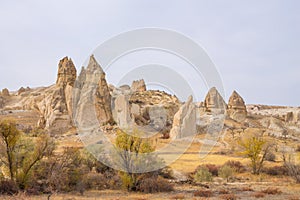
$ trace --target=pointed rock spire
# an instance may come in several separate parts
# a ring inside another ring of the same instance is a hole
[[[65,57],[59,61],[58,67],[58,71],[56,85],[59,86],[64,86],[68,85],[73,86],[75,82],[77,76],[77,72],[75,66],[72,61],[70,57],[70,60],[67,56]]]
[[[243,99],[236,91],[233,91],[233,92],[229,99],[228,104],[228,108],[227,113],[229,117],[235,120],[240,122],[244,120],[246,118],[247,114],[247,112],[244,100]]]
[[[205,111],[210,113],[221,114],[225,113],[227,106],[223,98],[215,87],[214,87],[212,88],[211,88],[206,96],[204,103]]]

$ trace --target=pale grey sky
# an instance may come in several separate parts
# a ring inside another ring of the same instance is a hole
[[[32,0],[23,1],[0,1],[0,88],[6,87],[11,90],[15,90],[22,86],[46,86],[54,83],[56,78],[58,60],[67,55],[72,58],[78,70],[92,51],[100,44],[113,36],[125,31],[145,27],[154,27],[165,28],[177,31],[191,38],[202,46],[207,52],[216,65],[223,79],[227,99],[234,88],[242,95],[247,103],[253,103],[300,106],[300,36],[300,1],[284,0],[250,0],[246,1],[232,0],[182,1],[167,0],[163,1],[155,0],[125,0],[111,1],[87,0],[83,1],[59,0],[44,1]]]

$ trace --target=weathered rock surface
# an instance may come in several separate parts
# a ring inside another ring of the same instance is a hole
[[[173,96],[161,91],[155,90],[149,90],[142,92],[135,92],[132,94],[130,96],[129,102],[131,106],[131,113],[132,117],[137,125],[145,126],[143,125],[149,125],[156,130],[166,129],[170,130],[173,119],[174,116],[180,107],[180,103],[177,97]]]
[[[83,67],[79,76],[76,82],[75,81],[74,99],[75,119],[76,123],[80,123],[80,127],[86,127],[91,126],[96,124],[96,120],[102,125],[113,122],[113,118],[111,108],[111,97],[107,83],[105,78],[105,74],[103,70],[96,60],[93,55],[90,58],[88,65],[86,69]]]
[[[146,87],[145,83],[143,79],[139,80],[137,80],[132,82],[131,89],[133,92],[141,92],[146,91]]]
[[[2,89],[2,96],[6,97],[9,96],[10,96],[9,90],[7,88],[3,88],[5,89]]]
[[[209,113],[216,114],[225,114],[227,106],[223,98],[214,86],[213,88],[211,88],[206,96],[204,103],[205,111]]]
[[[69,85],[73,87],[76,79],[77,77],[77,72],[75,67],[72,61],[72,60],[67,57],[65,57],[61,60],[60,61],[58,67],[58,71],[56,85],[59,86],[66,87],[64,86]]]
[[[0,97],[0,109],[4,107],[5,102],[3,97],[1,95]]]
[[[239,122],[241,122],[245,120],[247,116],[247,111],[244,100],[243,99],[235,90],[230,97],[229,99],[227,113],[230,118]]]
[[[175,114],[172,128],[170,132],[170,137],[174,139],[178,139],[190,136],[196,134],[196,111],[192,96],[190,96],[187,102],[182,105],[177,113]]]
[[[121,94],[117,96],[114,101],[114,118],[116,122],[120,128],[129,128],[132,124],[132,120],[130,116],[129,103],[128,96],[124,95],[125,94]]]

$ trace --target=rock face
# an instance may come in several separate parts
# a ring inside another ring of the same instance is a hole
[[[190,136],[196,134],[196,111],[194,103],[193,105],[193,100],[192,96],[190,96],[185,104],[180,107],[179,111],[175,114],[172,128],[170,132],[170,137],[174,139],[178,139]]]
[[[145,83],[143,79],[135,81],[133,81],[131,86],[131,90],[134,92],[141,92],[146,91],[146,87]]]
[[[4,103],[5,103],[4,99],[1,95],[0,98],[0,109],[4,107]]]
[[[155,90],[150,90],[142,92],[134,92],[132,95],[131,93],[129,101],[131,108],[130,112],[132,117],[136,124],[142,126],[149,125],[153,129],[157,131],[161,131],[162,129],[166,130],[170,130],[173,119],[174,116],[179,109],[180,103],[177,97],[173,96],[161,91]]]
[[[116,122],[120,128],[125,128],[125,129],[130,127],[132,121],[130,116],[129,105],[128,97],[126,95],[122,94],[121,94],[117,96],[114,102],[115,117],[114,118]]]
[[[76,79],[76,69],[71,59],[68,59],[68,56],[59,61],[58,68],[58,75],[56,85],[52,86],[51,90],[49,91],[49,95],[45,96],[45,97],[41,102],[37,103],[38,110],[40,111],[41,115],[38,125],[47,129],[53,134],[62,133],[69,129],[72,124],[72,94],[74,83]]]
[[[76,69],[72,61],[72,60],[67,57],[65,57],[61,60],[60,61],[58,67],[58,71],[56,85],[59,86],[66,87],[64,86],[69,85],[73,87],[76,79],[77,78],[77,74]]]
[[[9,90],[7,88],[3,88],[5,89],[2,89],[2,96],[5,96],[3,97],[7,96],[6,97],[9,96],[10,96]]]
[[[215,87],[214,87],[212,88],[211,88],[206,96],[204,103],[205,111],[206,112],[214,114],[224,114],[226,111],[227,106],[223,98],[219,93]]]
[[[244,121],[247,115],[247,111],[244,100],[243,99],[235,90],[230,97],[229,99],[227,113],[230,118],[235,120],[239,122],[240,122]]]
[[[94,125],[99,122],[101,126],[102,125],[113,122],[111,107],[111,97],[107,83],[105,78],[105,74],[103,70],[96,60],[94,56],[91,54],[88,65],[86,69],[83,67],[79,76],[75,84],[74,97],[74,101],[73,101],[75,112],[74,116],[76,123],[80,123],[80,127],[86,127]]]

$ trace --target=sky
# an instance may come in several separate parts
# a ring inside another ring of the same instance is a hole
[[[225,91],[225,99],[228,99],[233,90],[237,90],[248,104],[260,104],[300,106],[300,1],[294,0],[247,0],[243,1],[235,0],[209,0],[205,1],[197,0],[180,1],[172,0],[112,0],[108,1],[100,0],[88,0],[82,1],[60,0],[43,1],[33,0],[26,0],[22,1],[0,1],[0,88],[8,88],[15,91],[22,86],[36,87],[41,86],[47,86],[55,83],[58,61],[65,56],[71,57],[78,70],[97,46],[112,37],[120,33],[140,28],[151,27],[173,30],[186,35],[204,48],[218,70],[222,78]]]

